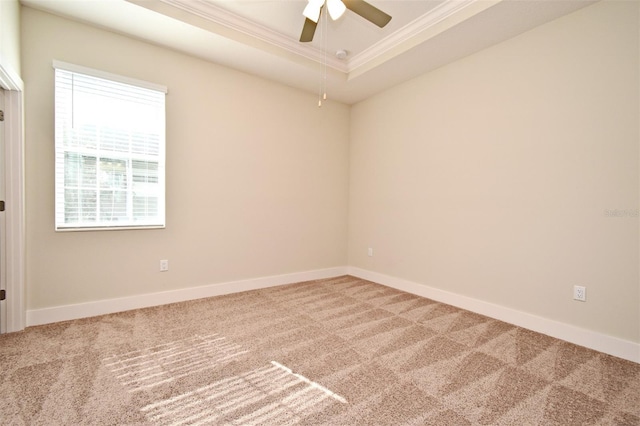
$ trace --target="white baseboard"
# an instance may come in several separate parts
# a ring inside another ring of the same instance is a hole
[[[101,315],[191,300],[240,292],[300,282],[346,275],[347,266],[310,271],[236,281],[140,295],[69,305],[59,306],[41,309],[27,310],[26,315],[27,326],[32,326]]]
[[[306,281],[335,277],[347,274],[393,288],[471,311],[515,325],[621,358],[640,363],[640,344],[580,328],[575,326],[460,295],[402,279],[354,267],[347,266],[236,281],[148,294],[40,309],[26,311],[27,326],[32,326],[101,315],[154,306],[228,294]]]
[[[569,342],[634,362],[640,363],[640,344],[581,328],[568,324],[534,315],[502,306],[482,301],[409,281],[362,269],[354,267],[348,267],[348,274],[357,277],[413,294],[431,299],[496,319]]]

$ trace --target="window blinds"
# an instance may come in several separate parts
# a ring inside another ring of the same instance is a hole
[[[165,98],[166,88],[65,63],[55,62],[55,191],[56,205],[55,220],[56,230],[136,228],[165,226]]]

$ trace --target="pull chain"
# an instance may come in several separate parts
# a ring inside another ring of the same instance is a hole
[[[320,84],[319,93],[318,107],[322,107],[322,101],[327,99],[326,89],[327,71],[327,50],[328,28],[328,20],[327,9],[326,5],[322,7],[321,13],[324,27],[325,28],[321,28],[322,36],[321,40],[323,47],[323,62],[321,68],[321,80]]]

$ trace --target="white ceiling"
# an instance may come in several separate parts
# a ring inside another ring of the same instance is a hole
[[[390,23],[381,29],[348,10],[338,21],[321,18],[312,43],[299,43],[299,39],[304,21],[302,14],[307,0],[21,0],[22,4],[185,52],[214,62],[311,92],[317,93],[326,73],[326,91],[330,99],[352,104],[399,83],[495,44],[592,3],[597,0],[368,0],[372,4],[392,16]],[[348,51],[348,56],[342,61],[334,53],[340,49]]]

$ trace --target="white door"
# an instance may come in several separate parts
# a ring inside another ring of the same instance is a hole
[[[4,210],[5,190],[5,145],[4,141],[5,127],[4,119],[5,103],[4,101],[5,97],[4,90],[0,88],[0,205],[2,205],[0,213],[0,334],[6,333],[7,316],[6,301],[2,294],[6,289],[6,250],[5,237],[6,223]]]

